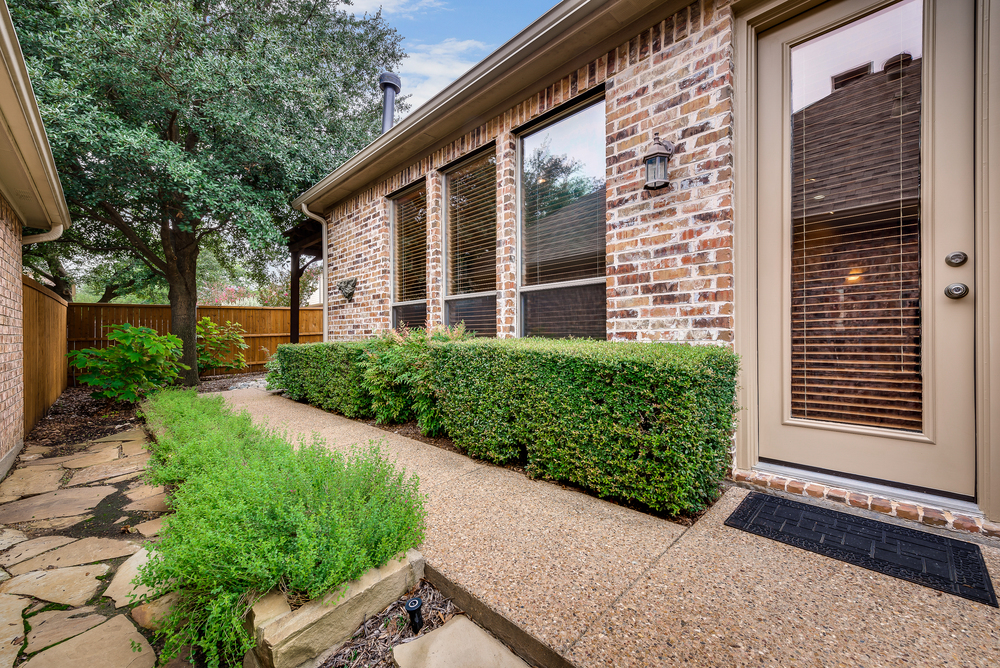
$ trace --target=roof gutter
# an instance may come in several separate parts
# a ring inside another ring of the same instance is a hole
[[[21,241],[22,246],[25,245],[50,241],[57,239],[61,236],[64,230],[64,226],[61,224],[54,224],[50,230],[44,233],[25,236],[22,236]]]
[[[293,201],[295,209],[304,204],[315,205],[325,211],[357,190],[441,144],[461,131],[477,126],[536,91],[539,82],[563,76],[593,59],[601,49],[612,48],[631,36],[629,31],[671,15],[691,0],[564,0],[454,82]]]

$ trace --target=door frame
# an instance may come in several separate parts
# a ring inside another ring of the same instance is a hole
[[[1000,520],[1000,111],[1000,0],[976,0],[975,201],[975,228],[976,288],[974,292],[976,315],[975,369],[976,417],[976,503],[988,518]],[[822,3],[827,0],[739,0],[732,5],[734,18],[735,100],[734,136],[735,180],[734,271],[735,349],[742,359],[738,400],[742,409],[736,435],[736,467],[752,470],[759,462],[759,432],[757,358],[757,185],[756,181],[757,141],[757,40],[760,33]],[[991,104],[995,112],[992,117],[987,112]]]

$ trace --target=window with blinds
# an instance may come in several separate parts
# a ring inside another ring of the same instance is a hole
[[[922,427],[920,197],[921,58],[921,23],[901,21],[899,34],[889,35],[865,30],[864,19],[793,48],[792,184],[791,351],[791,412],[793,417],[919,432]],[[882,55],[880,71],[857,71],[849,85],[833,86],[824,92],[809,93],[809,71],[822,68],[831,49],[807,47],[832,35],[849,43],[851,52]],[[913,4],[919,13],[919,2],[904,2],[885,11]],[[910,51],[898,52],[900,40]],[[807,80],[797,92],[796,80]]]
[[[605,164],[606,140],[604,99],[602,99],[521,138],[520,192],[521,224],[521,320],[523,335],[560,337],[571,336],[605,338],[606,328],[606,203]]]
[[[464,321],[467,331],[474,331],[477,336],[496,337],[496,231],[497,225],[496,212],[497,192],[495,151],[459,167],[446,175],[447,220],[446,229],[447,253],[447,293],[445,297],[446,320],[450,326]]]
[[[424,327],[426,316],[427,229],[426,187],[422,184],[417,188],[393,200],[392,212],[393,220],[393,326]]]

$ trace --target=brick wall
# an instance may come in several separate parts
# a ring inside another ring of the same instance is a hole
[[[22,326],[22,303],[21,224],[6,200],[0,194],[0,458],[23,443],[24,432],[23,361]]]
[[[428,189],[428,319],[432,325],[441,320],[442,253],[440,227],[443,166],[494,141],[497,154],[497,233],[498,337],[514,336],[517,303],[516,228],[516,133],[518,127],[595,86],[606,87],[608,178],[607,278],[608,338],[641,340],[732,341],[732,69],[730,0],[699,0],[559,81],[538,83],[546,88],[453,142],[335,206],[329,216],[329,330],[331,340],[364,338],[391,326],[391,305],[388,209],[385,196],[425,177]],[[641,156],[655,132],[678,145],[671,163],[671,186],[655,193],[643,190]],[[353,303],[347,303],[336,288],[337,281],[357,275],[358,289]]]

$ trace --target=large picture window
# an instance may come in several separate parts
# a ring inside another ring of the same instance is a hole
[[[521,330],[523,336],[563,337],[568,336],[604,338],[606,330],[605,288],[606,248],[605,109],[603,100],[572,112],[520,139],[521,275],[520,280]]]
[[[393,301],[392,312],[393,326],[424,327],[426,322],[427,227],[426,187],[422,182],[419,187],[392,200],[393,268]]]
[[[447,289],[445,299],[445,315],[448,325],[464,322],[467,330],[475,332],[477,336],[496,337],[496,161],[494,152],[465,163],[446,176],[446,193]]]

